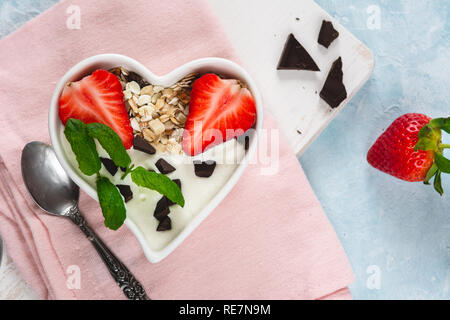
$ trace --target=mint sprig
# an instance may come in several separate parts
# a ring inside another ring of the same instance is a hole
[[[126,168],[131,164],[131,160],[120,138],[115,131],[106,125],[99,123],[91,123],[87,125],[88,132],[91,137],[97,139],[103,148],[109,155],[115,164],[120,167]]]
[[[139,186],[154,190],[164,195],[173,202],[178,204],[183,208],[185,201],[180,189],[176,183],[166,176],[155,172],[149,171],[144,168],[140,166],[131,171],[131,177],[134,183]]]
[[[89,134],[87,127],[82,121],[76,119],[70,118],[65,125],[64,133],[76,157],[80,171],[89,176],[90,176],[99,172],[101,168],[101,164],[94,140]]]
[[[102,212],[105,219],[104,222],[105,226],[113,230],[117,230],[124,223],[126,216],[126,211],[124,203],[121,194],[117,188],[108,178],[99,176],[97,179],[96,184],[98,197]]]
[[[135,168],[119,136],[110,128],[104,124],[96,123],[92,123],[87,125],[80,120],[71,118],[67,121],[64,133],[76,157],[81,172],[89,176],[97,173],[96,185],[98,197],[104,218],[105,226],[115,231],[122,226],[126,217],[126,210],[122,196],[116,186],[107,178],[100,175],[101,163],[96,147],[94,139],[97,139],[103,148],[108,154],[115,164],[126,169],[122,179],[130,172],[133,182],[137,185],[157,191],[175,203],[184,206],[185,202],[184,198],[178,185],[165,175],[158,173],[149,171],[142,167]]]

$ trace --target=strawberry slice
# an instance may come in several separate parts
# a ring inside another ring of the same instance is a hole
[[[126,149],[129,149],[133,144],[133,132],[124,102],[122,87],[117,77],[113,74],[105,70],[100,69],[95,71],[90,75],[85,77],[79,81],[66,84],[59,101],[59,116],[64,125],[65,125],[69,118],[74,118],[82,121],[87,124],[97,122],[107,125],[119,135]]]
[[[256,106],[252,95],[247,88],[243,88],[237,80],[231,79],[222,79],[214,74],[205,74],[194,82],[192,89],[188,116],[185,125],[182,144],[184,152],[189,155],[196,155],[205,151],[206,149],[219,144],[243,134],[252,127],[256,119]]]

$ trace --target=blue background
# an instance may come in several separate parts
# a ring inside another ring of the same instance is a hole
[[[372,78],[310,147],[300,159],[306,173],[315,191],[345,248],[357,277],[351,289],[355,299],[450,299],[450,177],[443,177],[444,188],[448,193],[441,198],[431,187],[418,183],[409,183],[394,179],[371,168],[365,160],[367,151],[378,136],[396,117],[408,112],[421,112],[433,117],[450,116],[449,98],[450,66],[450,53],[449,0],[401,0],[397,1],[381,0],[316,0],[319,4],[367,45],[374,53],[376,65]],[[38,14],[55,4],[57,0],[0,0],[0,37],[4,37]],[[374,16],[379,12],[379,29],[372,24]],[[375,289],[369,282],[378,276],[379,284]]]

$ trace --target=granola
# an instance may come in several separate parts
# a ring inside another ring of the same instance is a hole
[[[122,85],[125,102],[127,108],[134,134],[142,137],[154,146],[158,151],[179,154],[182,150],[181,143],[184,127],[189,110],[189,102],[192,83],[200,76],[195,73],[188,75],[173,85],[167,88],[157,85],[152,85],[140,76],[121,67],[117,67],[108,71],[115,74],[119,79]]]

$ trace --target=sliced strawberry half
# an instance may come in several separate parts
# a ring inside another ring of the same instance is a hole
[[[105,70],[100,69],[95,71],[90,75],[85,77],[79,81],[66,84],[59,101],[59,116],[64,125],[71,118],[79,119],[87,124],[97,122],[107,125],[119,135],[126,149],[129,149],[133,143],[133,132],[124,102],[122,87],[117,77],[113,74]]]
[[[184,128],[182,145],[185,153],[191,155],[195,155],[203,152],[208,148],[239,136],[252,127],[256,119],[256,106],[252,95],[248,89],[242,87],[239,81],[231,79],[222,79],[214,74],[205,74],[194,82],[192,89],[188,116]]]

